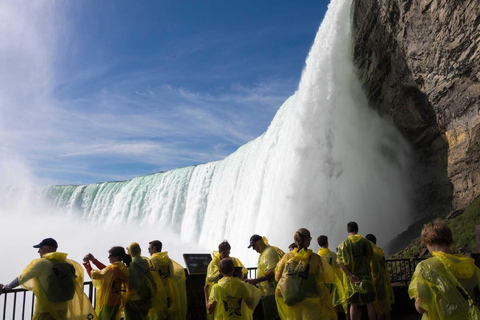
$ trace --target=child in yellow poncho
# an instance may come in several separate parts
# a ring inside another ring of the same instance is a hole
[[[454,254],[450,247],[453,242],[451,231],[446,222],[440,220],[436,220],[425,225],[421,233],[421,242],[427,246],[433,257],[419,263],[416,268],[409,287],[409,297],[415,299],[415,306],[418,312],[424,315],[421,319],[438,320],[442,319],[457,320],[465,320],[480,319],[480,313],[477,306],[480,302],[480,270],[474,264],[474,260],[460,254]]]
[[[207,312],[214,315],[215,320],[240,319],[245,320],[249,320],[253,318],[253,312],[260,299],[261,295],[260,290],[236,277],[233,276],[235,269],[233,259],[229,258],[225,258],[220,261],[219,266],[219,270],[223,277],[210,289],[208,284],[204,288],[206,302]]]

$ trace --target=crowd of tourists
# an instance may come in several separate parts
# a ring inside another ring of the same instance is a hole
[[[277,247],[270,245],[265,236],[253,235],[250,239],[250,247],[259,253],[256,279],[246,279],[246,270],[240,260],[230,256],[231,246],[225,241],[220,244],[218,250],[213,252],[214,257],[209,266],[204,291],[208,314],[213,314],[215,319],[236,319],[235,316],[240,316],[244,319],[250,319],[257,304],[261,301],[265,320],[282,319],[336,319],[340,316],[347,319],[360,319],[364,305],[371,319],[390,319],[390,312],[394,297],[383,250],[375,246],[376,237],[368,234],[365,238],[358,234],[358,225],[354,221],[347,224],[348,238],[339,245],[337,253],[330,251],[327,235],[321,235],[316,239],[320,247],[318,254],[309,249],[312,238],[309,230],[302,228],[294,233],[294,242],[289,247],[289,252],[285,253]]]
[[[265,320],[321,319],[343,319],[360,320],[365,309],[369,319],[389,319],[394,296],[383,250],[376,246],[376,237],[370,234],[363,237],[358,234],[358,224],[350,221],[347,225],[348,237],[338,246],[336,252],[330,251],[327,235],[321,235],[316,239],[320,247],[318,254],[309,249],[312,239],[309,229],[301,228],[294,233],[294,241],[286,253],[277,247],[270,245],[267,238],[256,234],[250,237],[249,247],[259,253],[256,278],[247,279],[247,270],[239,259],[230,256],[231,246],[224,240],[213,253],[213,258],[208,266],[204,290],[207,319],[252,319],[254,310],[260,302]],[[32,261],[19,276],[7,285],[0,284],[0,292],[10,290],[20,285],[36,294],[34,319],[90,319],[108,320],[187,319],[186,279],[183,267],[168,257],[168,252],[162,252],[162,242],[155,240],[150,242],[148,248],[150,258],[141,256],[140,244],[134,242],[126,250],[122,247],[114,247],[109,250],[109,265],[105,265],[89,253],[83,258],[83,265],[96,288],[96,302],[95,311],[83,290],[83,270],[80,264],[67,258],[67,253],[57,252],[57,242],[49,237],[33,247],[39,249],[40,258]],[[452,233],[445,221],[437,220],[425,225],[421,233],[421,239],[433,256],[419,263],[412,277],[408,292],[411,298],[415,300],[415,308],[426,319],[480,319],[480,269],[475,266],[473,259],[452,251]]]
[[[125,249],[119,246],[112,247],[108,252],[109,265],[105,265],[89,253],[83,258],[83,265],[91,279],[96,289],[95,310],[83,290],[84,273],[80,264],[67,258],[67,253],[57,252],[58,245],[56,239],[46,238],[36,245],[40,258],[32,261],[18,277],[6,285],[0,284],[0,290],[7,291],[20,285],[28,290],[32,290],[36,296],[33,320],[68,320],[72,319],[101,320],[118,320],[122,318],[126,320],[158,320],[156,319],[182,320],[186,319],[187,311],[186,278],[184,268],[169,257],[167,252],[162,252],[162,243],[158,240],[151,241],[148,247],[150,258],[141,256],[141,249],[139,244],[134,242]]]

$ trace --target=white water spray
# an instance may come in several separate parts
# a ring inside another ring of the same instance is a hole
[[[128,233],[123,236],[125,246],[140,238],[165,240],[166,234],[148,226],[158,226],[175,234],[185,243],[196,243],[213,251],[222,240],[227,239],[232,245],[232,255],[238,257],[249,266],[255,265],[257,254],[247,250],[249,236],[255,233],[267,236],[271,243],[286,250],[296,229],[306,226],[315,238],[321,234],[329,235],[331,247],[335,246],[346,237],[346,223],[351,220],[358,221],[361,234],[374,233],[382,245],[409,226],[409,187],[408,183],[409,151],[407,144],[389,121],[382,119],[369,108],[355,75],[351,59],[349,19],[351,0],[332,0],[306,62],[306,66],[297,92],[285,102],[264,134],[243,146],[222,161],[139,177],[126,182],[109,182],[91,185],[42,187],[39,193],[57,209],[72,217],[77,217],[90,225],[107,226],[106,230],[117,230],[119,225],[129,225]],[[117,244],[99,234],[96,239],[107,243],[106,247]]]

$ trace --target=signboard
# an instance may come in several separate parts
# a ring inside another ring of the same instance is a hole
[[[183,254],[184,259],[187,269],[189,275],[192,274],[207,274],[207,268],[212,258],[210,254],[206,254],[194,253],[192,254]]]

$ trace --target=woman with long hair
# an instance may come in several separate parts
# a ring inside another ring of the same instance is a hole
[[[121,312],[124,306],[124,300],[126,283],[129,273],[127,268],[132,260],[130,256],[125,253],[125,249],[119,246],[115,246],[108,251],[109,255],[108,257],[110,265],[106,266],[95,258],[91,253],[87,254],[83,260],[83,264],[87,272],[91,278],[96,289],[96,305],[95,309],[98,315],[99,320],[119,320],[121,316]],[[90,260],[99,269],[95,271],[90,264]]]
[[[275,278],[278,282],[275,294],[279,313],[282,320],[286,320],[301,319],[305,320],[316,319],[337,319],[337,315],[333,307],[331,297],[325,283],[335,283],[335,273],[331,266],[317,254],[308,248],[312,239],[308,230],[304,228],[300,228],[294,235],[294,240],[298,248],[286,253],[278,264],[276,270]]]

